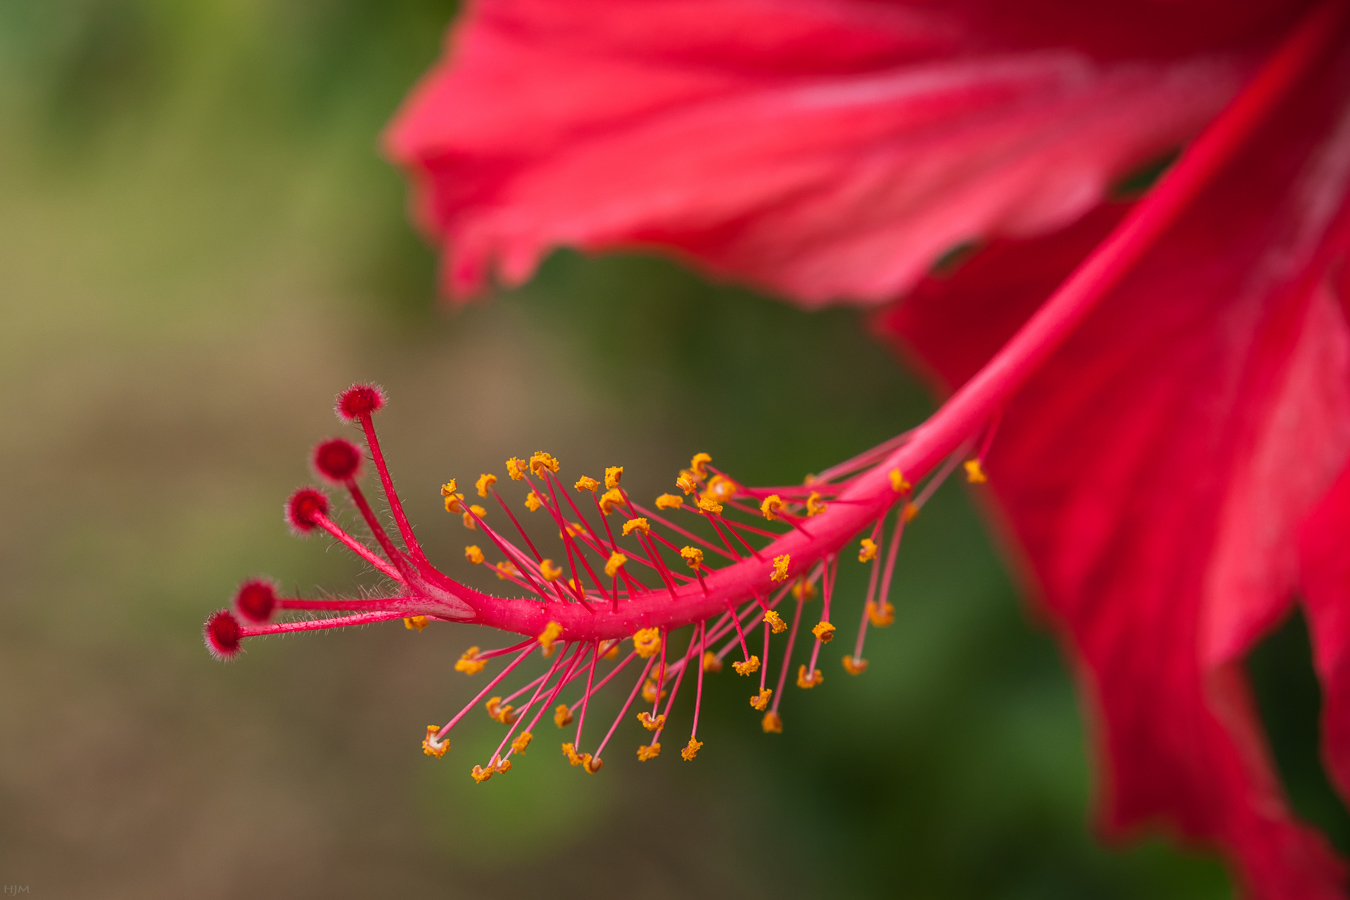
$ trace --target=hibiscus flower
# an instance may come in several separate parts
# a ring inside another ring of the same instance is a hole
[[[1350,304],[1350,34],[1345,3],[1117,3],[823,0],[656,0],[637,8],[614,0],[479,0],[451,34],[445,58],[420,85],[387,135],[389,152],[416,180],[416,218],[443,250],[446,293],[465,298],[494,276],[509,284],[526,279],[551,247],[658,249],[810,306],[841,302],[880,307],[875,327],[954,396],[935,417],[850,491],[875,491],[902,456],[916,477],[953,452],[971,454],[970,479],[989,481],[989,509],[1023,562],[1033,593],[1060,630],[1097,719],[1105,823],[1117,834],[1158,819],[1222,848],[1257,897],[1342,897],[1344,870],[1319,834],[1292,819],[1270,761],[1242,667],[1244,656],[1302,598],[1325,696],[1326,759],[1338,790],[1350,793]],[[1135,204],[1111,196],[1121,176],[1181,146],[1180,161]],[[953,272],[934,264],[977,242],[981,248]]]

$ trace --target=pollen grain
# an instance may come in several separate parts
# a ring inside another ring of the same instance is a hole
[[[544,629],[537,638],[545,656],[549,656],[553,651],[554,645],[561,637],[563,633],[563,627],[558,623],[553,621],[549,621]]]
[[[661,634],[658,628],[653,627],[638,630],[633,634],[634,649],[641,658],[646,659],[655,655],[661,649]]]
[[[819,669],[814,669],[808,676],[806,664],[802,664],[799,669],[796,681],[798,687],[804,689],[810,689],[820,684],[823,680],[823,675]]]
[[[427,727],[427,733],[422,745],[425,754],[437,758],[442,758],[450,748],[448,738],[438,738],[439,726],[431,725]]]
[[[737,662],[733,662],[733,669],[740,675],[747,676],[759,670],[760,666],[760,661],[757,655],[751,655],[748,660]]]
[[[461,655],[454,665],[454,669],[467,675],[472,675],[476,674],[486,667],[488,661],[478,658],[480,647],[472,646]]]

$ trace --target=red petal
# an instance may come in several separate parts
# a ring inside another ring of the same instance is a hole
[[[1132,6],[1135,16],[1081,13],[1082,4],[1046,3],[1043,17],[980,3],[883,5],[855,0],[769,4],[756,0],[666,0],[644,4],[641,16],[617,0],[563,3],[494,1],[477,3],[454,35],[451,53],[416,91],[388,134],[389,153],[417,177],[419,217],[446,250],[445,286],[460,294],[477,289],[495,265],[506,282],[523,281],[552,247],[668,247],[720,274],[736,275],[813,305],[840,299],[878,303],[912,286],[939,256],[961,242],[993,235],[1029,235],[1062,226],[1092,207],[1119,173],[1183,141],[1220,107],[1238,83],[1242,53],[1161,56],[1156,45],[1104,54],[1102,35],[1113,33],[1117,46],[1151,29],[1174,44],[1188,20],[1180,9],[1160,28],[1157,8]],[[1086,47],[1068,39],[1076,26]]]
[[[1324,706],[1322,725],[1327,761],[1333,781],[1344,798],[1350,798],[1350,466],[1346,466],[1331,489],[1304,525],[1300,537],[1300,549],[1304,605],[1311,625],[1315,667],[1323,686]]]
[[[1341,48],[1339,59],[1310,74],[1302,88],[1136,270],[1008,407],[986,468],[1053,618],[1062,623],[1098,712],[1107,765],[1107,823],[1119,830],[1164,817],[1190,836],[1223,844],[1258,897],[1341,897],[1343,870],[1319,835],[1292,821],[1273,772],[1239,663],[1252,644],[1285,613],[1298,583],[1296,530],[1350,453],[1350,326],[1323,279],[1328,264],[1345,252],[1350,155],[1350,51]],[[1032,243],[999,245],[945,281],[930,280],[886,317],[882,326],[901,333],[947,384],[962,382],[1060,280],[1085,247],[1108,229],[1114,212],[1103,209],[1073,229]],[[1311,620],[1322,659],[1338,649],[1334,620],[1315,612]]]

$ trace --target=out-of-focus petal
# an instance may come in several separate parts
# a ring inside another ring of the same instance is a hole
[[[1325,277],[1347,248],[1347,186],[1350,182],[1350,53],[1342,42],[1337,58],[1318,69],[1147,258],[1102,304],[1008,408],[985,469],[1051,618],[1062,626],[1092,700],[1107,761],[1104,796],[1107,824],[1122,830],[1161,819],[1177,824],[1189,837],[1221,843],[1260,898],[1343,897],[1343,870],[1319,835],[1291,819],[1273,771],[1241,668],[1242,656],[1288,609],[1299,583],[1297,530],[1350,454],[1350,326]],[[1078,255],[1108,231],[1114,214],[1104,208],[1065,233],[1021,244],[1001,243],[946,280],[931,279],[882,319],[949,385],[962,383],[1052,289]],[[1321,660],[1336,658],[1335,617],[1314,611],[1311,621]]]
[[[748,280],[812,306],[840,300],[877,304],[907,290],[952,246],[991,235],[1033,235],[1065,225],[1096,204],[1116,176],[1186,140],[1226,101],[1241,78],[1252,40],[1220,53],[1209,35],[1187,54],[1166,56],[1153,46],[1099,53],[1097,34],[1113,16],[1075,12],[1081,5],[1045,4],[1047,15],[1009,21],[996,5],[742,0],[652,0],[639,12],[619,1],[479,0],[456,30],[445,58],[413,95],[386,137],[390,155],[414,173],[419,220],[445,251],[444,286],[459,296],[475,291],[495,269],[508,284],[524,280],[555,245],[592,249],[647,247],[673,251],[717,274]],[[1136,18],[1159,23],[1156,10],[1143,3]],[[1076,21],[1084,47],[1067,37]]]
[[[1350,468],[1349,464],[1305,524],[1300,537],[1304,605],[1312,628],[1315,667],[1323,688],[1324,703],[1322,729],[1326,760],[1332,780],[1343,798],[1350,798]]]

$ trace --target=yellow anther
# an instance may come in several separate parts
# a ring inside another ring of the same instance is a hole
[[[543,477],[544,469],[555,473],[558,472],[560,467],[558,461],[551,455],[543,451],[537,451],[530,457],[529,464],[529,468],[537,476]]]
[[[868,661],[860,657],[845,655],[842,660],[843,667],[848,674],[855,676],[859,675],[866,671],[868,665]]]
[[[474,545],[467,545],[465,548],[465,556],[466,560],[475,565],[484,563],[485,559],[484,554],[478,546]]]
[[[574,594],[584,594],[585,590],[582,584],[576,578],[569,578],[567,584]]]
[[[622,466],[606,467],[604,478],[605,487],[608,489],[614,489],[618,487],[620,481],[624,471]]]
[[[595,493],[598,489],[600,484],[597,480],[587,476],[582,476],[574,485],[575,489],[579,491],[584,490]]]
[[[650,532],[650,522],[644,517],[636,517],[625,522],[622,527],[622,532],[624,536],[628,536],[634,531],[640,531],[644,536]]]
[[[502,704],[503,697],[492,697],[485,705],[489,717],[505,725],[513,724],[520,713],[513,714],[514,707],[509,704]]]
[[[883,601],[878,604],[868,600],[866,607],[866,613],[872,626],[885,627],[891,625],[894,621],[894,607],[889,601]]]
[[[601,656],[607,660],[613,660],[618,656],[620,640],[613,640],[608,643],[608,649],[602,651]]]
[[[583,757],[577,754],[573,743],[569,742],[562,744],[562,752],[572,766],[577,766],[581,765],[583,761]]]
[[[532,740],[533,736],[531,732],[526,731],[517,736],[513,741],[511,745],[513,752],[523,754]]]
[[[680,555],[689,567],[697,571],[702,566],[704,557],[701,549],[690,546],[686,546],[680,549]]]
[[[890,471],[889,476],[892,488],[898,493],[906,493],[912,489],[912,485],[904,476],[898,468]]]
[[[714,674],[722,672],[723,664],[721,660],[717,658],[716,654],[711,651],[705,651],[702,662],[703,671]]]
[[[418,615],[404,618],[405,629],[414,630],[419,632],[427,626],[429,621],[427,616]]]
[[[772,695],[773,690],[769,688],[764,688],[750,698],[750,704],[755,710],[760,711],[765,710]]]
[[[661,634],[658,628],[653,627],[638,630],[633,634],[634,649],[640,657],[646,659],[656,654],[661,648]]]
[[[569,708],[566,704],[559,704],[554,713],[553,720],[558,728],[562,728],[569,724],[573,721],[573,715]]]
[[[859,561],[865,563],[875,559],[877,554],[878,548],[876,543],[870,539],[865,538],[861,540],[861,546],[858,557]]]
[[[658,509],[678,509],[682,507],[684,501],[682,497],[667,493],[663,493],[656,498],[655,504]]]
[[[763,500],[760,507],[761,513],[767,521],[773,521],[777,519],[778,515],[784,504],[780,496],[775,494],[767,497]]]
[[[813,486],[818,480],[818,476],[809,472],[804,477],[802,482],[803,486]]]
[[[637,751],[637,756],[640,761],[648,761],[659,756],[661,748],[661,744],[657,742],[650,745],[644,745],[639,747]]]
[[[511,578],[517,578],[521,575],[519,569],[512,563],[508,561],[502,561],[494,565],[498,579],[507,580]]]
[[[479,476],[475,483],[478,496],[485,498],[488,496],[488,490],[498,481],[497,476],[488,473],[484,473]]]
[[[706,465],[711,462],[712,457],[703,451],[694,455],[691,460],[689,472],[697,480],[701,481],[707,477]]]
[[[481,783],[491,778],[496,771],[494,767],[490,766],[486,769],[476,764],[471,771],[471,776],[477,783]]]
[[[628,560],[628,557],[619,552],[614,552],[610,556],[605,565],[604,570],[607,577],[613,578],[617,576],[619,570],[623,568]]]
[[[512,764],[510,760],[501,760],[494,756],[495,765],[493,767],[497,773],[502,774],[509,771],[512,767]]]
[[[682,491],[686,495],[692,494],[698,490],[698,482],[688,474],[682,473],[676,480],[676,484]]]
[[[441,758],[450,748],[448,737],[438,738],[440,727],[435,725],[429,725],[427,729],[427,733],[422,745],[425,755]]]
[[[585,530],[582,526],[569,522],[565,522],[566,536],[575,538],[584,534]],[[559,531],[559,537],[561,540],[564,536],[563,531]]]
[[[814,669],[808,676],[806,665],[802,664],[799,669],[796,681],[799,688],[806,689],[812,688],[820,684],[823,680],[823,675],[819,669]]]
[[[759,670],[760,666],[760,661],[757,655],[751,655],[748,660],[737,662],[733,662],[733,669],[740,675],[747,676]]]
[[[443,486],[442,491],[444,498],[444,507],[447,512],[452,513],[462,513],[464,510],[462,503],[464,496],[462,493],[455,493],[445,494]]]
[[[531,512],[536,511],[543,505],[542,500],[535,491],[530,491],[527,495],[524,502],[527,507]]]
[[[765,713],[761,723],[762,729],[764,733],[781,733],[783,728],[781,716],[776,712],[771,710]]]
[[[657,731],[664,727],[665,719],[665,714],[660,714],[654,717],[649,712],[643,711],[638,714],[637,718],[644,728],[650,731]]]
[[[784,554],[774,558],[773,563],[773,571],[771,575],[771,581],[775,583],[780,583],[784,581],[788,578],[788,571],[790,564],[790,554]]]
[[[617,488],[605,492],[600,498],[600,507],[603,515],[607,516],[612,513],[615,506],[624,503],[624,494]]]
[[[558,623],[553,621],[549,621],[544,629],[537,637],[545,656],[549,656],[553,651],[554,645],[563,634],[563,627]]]
[[[454,666],[455,670],[470,675],[476,674],[486,667],[487,660],[478,659],[480,647],[474,646],[464,652]]]
[[[903,518],[906,523],[911,521],[919,515],[920,507],[914,503],[908,501],[903,508]]]
[[[703,743],[691,737],[686,747],[681,750],[681,756],[686,761],[691,761],[695,758]]]
[[[697,499],[697,505],[700,510],[706,513],[715,515],[720,514],[723,510],[723,505],[712,498],[705,494],[701,496]]]
[[[476,530],[476,518],[480,519],[485,516],[487,510],[483,507],[478,505],[470,505],[463,515],[463,520],[465,527],[471,530]]]
[[[511,457],[506,462],[506,468],[509,476],[516,481],[523,480],[528,469],[528,467],[525,461],[516,457]]]
[[[545,581],[554,582],[560,579],[563,573],[561,567],[554,565],[551,559],[545,559],[541,560],[540,567],[541,574]]]
[[[450,497],[455,495],[457,491],[457,479],[452,478],[441,486],[441,493],[443,497]]]
[[[964,465],[968,483],[986,483],[987,477],[982,468],[980,458],[974,458],[964,462]]]
[[[763,621],[769,624],[772,633],[777,634],[782,632],[787,629],[787,625],[776,610],[768,610],[763,617]]]
[[[812,600],[818,595],[814,583],[801,579],[791,588],[791,593],[794,598],[806,602]]]
[[[808,497],[806,505],[808,517],[812,517],[824,512],[828,508],[828,504],[822,501],[819,493],[813,491]]]
[[[827,621],[820,621],[813,627],[812,632],[821,643],[829,643],[833,638],[836,627]]]
[[[706,494],[721,502],[727,502],[734,498],[739,488],[733,480],[722,475],[716,475],[708,482]]]
[[[582,764],[585,771],[590,774],[596,774],[604,765],[603,760],[597,758],[593,758],[591,754],[582,754]]]
[[[666,696],[668,692],[664,690],[660,691],[658,696],[656,679],[648,678],[644,684],[642,690],[643,699],[647,702],[654,703]]]

